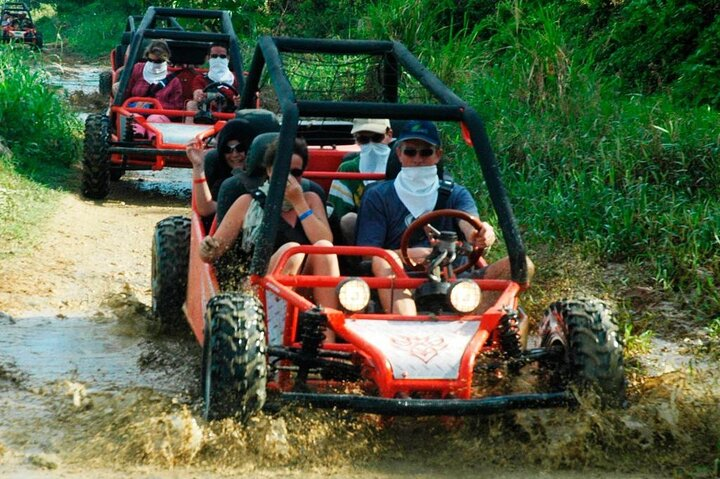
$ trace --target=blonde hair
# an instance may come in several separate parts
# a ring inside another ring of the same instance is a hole
[[[170,58],[171,54],[168,44],[165,40],[154,40],[148,44],[144,52],[144,57],[148,59],[148,55],[152,53],[162,59],[167,60]]]

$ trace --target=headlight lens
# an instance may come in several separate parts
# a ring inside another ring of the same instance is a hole
[[[450,305],[459,313],[463,313],[464,314],[472,312],[477,309],[480,304],[481,298],[481,289],[473,280],[462,280],[453,284],[450,288],[448,295]]]
[[[341,306],[346,310],[350,312],[356,312],[364,310],[370,301],[370,289],[367,283],[361,279],[357,278],[348,278],[340,283],[337,288],[338,298]]]

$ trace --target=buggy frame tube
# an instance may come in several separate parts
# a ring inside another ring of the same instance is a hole
[[[476,399],[402,399],[365,396],[303,393],[292,392],[280,393],[279,397],[282,401],[302,404],[325,409],[337,408],[351,410],[358,412],[380,414],[394,416],[465,416],[493,414],[513,409],[535,409],[552,407],[569,406],[577,403],[576,399],[572,393],[568,391],[549,393],[535,393],[500,396],[494,396]]]

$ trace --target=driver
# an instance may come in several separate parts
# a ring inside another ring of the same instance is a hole
[[[191,111],[198,111],[200,103],[208,98],[207,94],[204,90],[207,86],[213,83],[223,83],[224,85],[218,85],[218,92],[223,95],[224,101],[222,111],[227,112],[231,112],[235,110],[239,104],[240,98],[237,92],[239,87],[237,79],[234,74],[229,68],[229,60],[227,47],[218,43],[213,43],[210,48],[207,58],[209,67],[206,74],[197,76],[192,80],[193,99],[187,102],[186,110]],[[234,92],[225,85],[231,85],[235,90]],[[192,121],[192,116],[187,118]]]
[[[402,168],[395,180],[383,182],[367,189],[362,199],[358,220],[356,244],[360,246],[373,246],[387,249],[400,265],[401,261],[399,253],[401,237],[411,222],[423,214],[435,210],[442,192],[437,172],[437,165],[443,154],[439,133],[434,123],[427,121],[409,121],[398,137],[396,151]],[[477,230],[466,221],[443,217],[432,224],[439,230],[458,230],[474,247],[484,249],[494,245],[496,238],[493,227],[486,222],[481,222],[481,229]],[[406,315],[416,315],[416,307],[410,291],[379,290],[380,301],[385,311]],[[454,183],[441,208],[461,210],[477,218],[478,211],[470,192],[464,187]],[[510,277],[509,260],[505,258],[476,272],[474,277],[495,278]],[[428,240],[423,234],[421,238],[412,238],[408,250],[408,256],[415,262],[422,262],[431,250]],[[374,276],[389,277],[393,275],[390,265],[380,257],[372,257],[372,269]]]

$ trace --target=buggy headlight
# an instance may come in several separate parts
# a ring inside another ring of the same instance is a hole
[[[370,298],[370,289],[367,283],[361,279],[357,278],[348,278],[340,283],[337,287],[337,292],[340,305],[346,310],[350,312],[357,312],[362,310],[368,305]]]
[[[480,304],[481,298],[481,289],[473,280],[462,280],[452,284],[448,292],[448,300],[453,309],[459,313],[469,313],[477,309]]]

